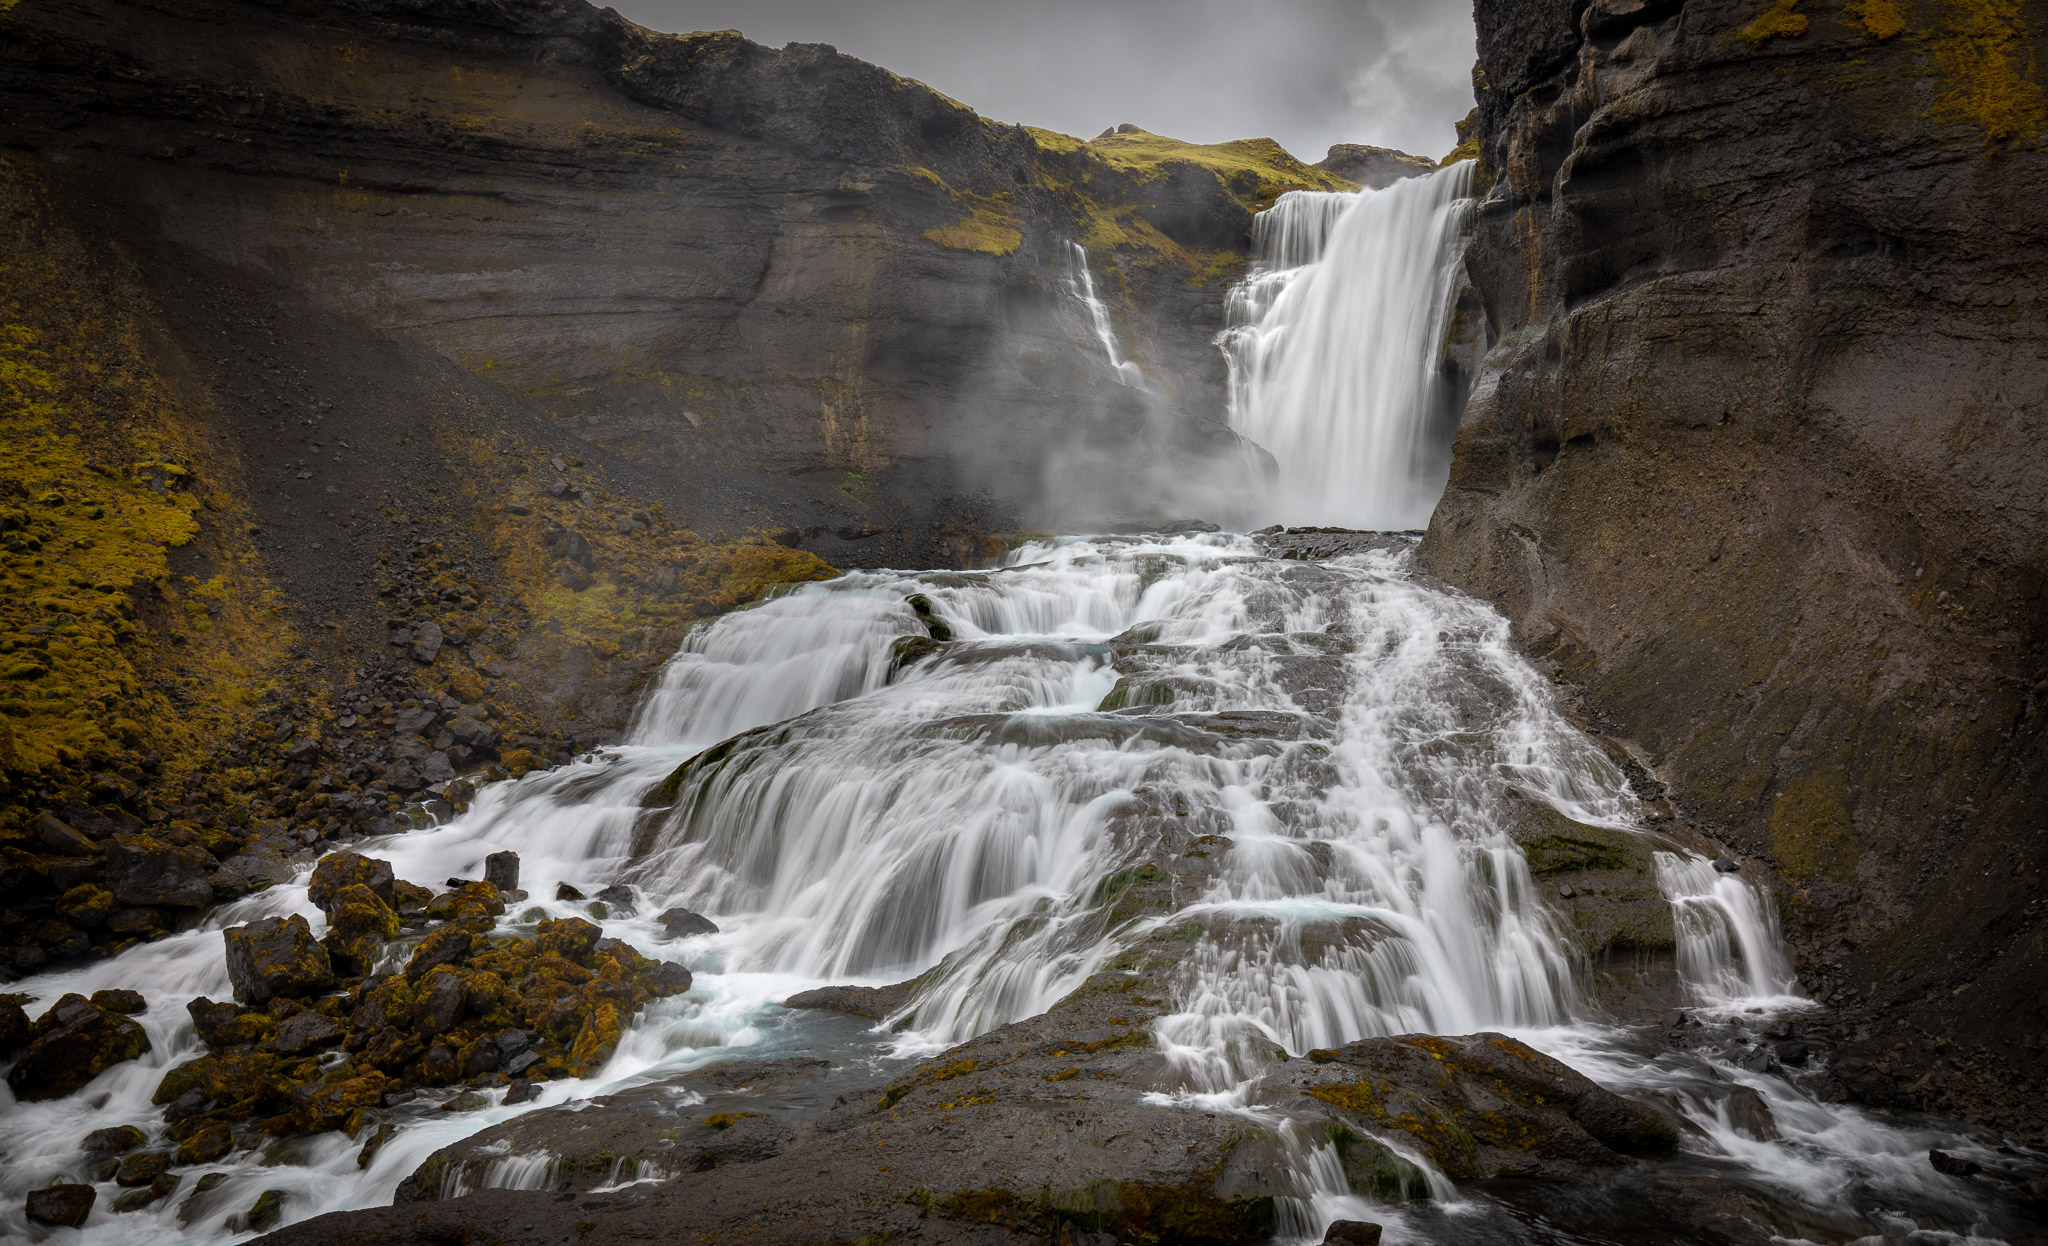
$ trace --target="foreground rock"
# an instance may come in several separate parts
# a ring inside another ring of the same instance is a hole
[[[413,946],[402,972],[366,975],[402,924],[381,897],[425,890],[392,877],[388,863],[340,853],[317,866],[312,891],[336,922],[326,940],[347,976],[336,991],[327,951],[302,918],[270,919],[228,931],[228,954],[238,1002],[195,999],[187,1007],[208,1053],[168,1071],[156,1091],[180,1165],[206,1163],[262,1139],[342,1130],[365,1138],[364,1163],[390,1134],[380,1110],[421,1090],[457,1086],[476,1092],[504,1086],[517,1099],[521,1087],[544,1078],[589,1075],[610,1059],[631,1016],[648,1002],[688,990],[691,975],[677,964],[653,961],[580,919],[540,923],[532,939],[495,935],[494,919],[505,907],[491,883],[470,883],[428,899],[421,912],[444,914]]]
[[[27,1195],[25,1209],[28,1219],[39,1224],[56,1227],[78,1227],[89,1215],[96,1199],[95,1187],[83,1184],[60,1184],[32,1191]]]
[[[21,1101],[39,1101],[68,1095],[113,1065],[138,1057],[151,1049],[148,1037],[142,1027],[118,1012],[77,994],[67,994],[33,1024],[27,1045],[8,1077],[9,1086]]]

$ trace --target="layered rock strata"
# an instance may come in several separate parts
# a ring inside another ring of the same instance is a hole
[[[2042,1126],[2044,1056],[2039,1003],[2048,985],[2040,906],[2048,799],[2047,459],[2040,452],[2048,401],[2048,221],[2025,205],[2048,195],[2041,5],[1807,4],[1756,0],[1480,0],[1478,145],[1489,182],[1467,263],[1493,342],[1457,436],[1455,468],[1422,550],[1440,574],[1501,604],[1527,649],[1580,691],[1587,717],[1633,744],[1688,819],[1783,871],[1806,989],[1862,1020],[1843,1068],[1854,1092],[1877,1103],[1963,1106],[2010,1125]]]

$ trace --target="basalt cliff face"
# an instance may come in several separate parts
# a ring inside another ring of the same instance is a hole
[[[847,565],[982,565],[1020,528],[1182,518],[1254,477],[1260,462],[1222,424],[1221,301],[1248,255],[1251,215],[1288,188],[1351,186],[1260,139],[1199,148],[1127,128],[1094,143],[991,121],[921,85],[818,45],[765,49],[730,33],[660,36],[577,0],[125,3],[120,0],[37,0],[0,6],[0,676],[1,972],[21,972],[180,926],[204,907],[207,869],[192,864],[170,904],[134,888],[106,913],[101,840],[139,833],[164,861],[203,847],[219,860],[211,895],[236,896],[318,842],[391,828],[416,801],[463,798],[459,773],[516,774],[618,735],[647,677],[693,621]],[[1098,317],[1076,293],[1085,270],[1102,305]]]
[[[2040,899],[2048,848],[2048,662],[2043,591],[2048,579],[2048,307],[2048,157],[2042,71],[2048,7],[2034,3],[1810,3],[1794,0],[1480,0],[1479,144],[1490,185],[1467,262],[1495,344],[1459,428],[1452,479],[1423,546],[1436,571],[1502,605],[1526,647],[1578,690],[1589,718],[1634,743],[1693,821],[1783,872],[1805,986],[1852,1018],[1858,1046],[1844,1065],[1853,1093],[1872,1102],[1946,1107],[2040,1127],[2048,941]]]

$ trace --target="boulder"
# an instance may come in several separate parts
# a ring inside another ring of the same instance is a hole
[[[344,1031],[336,1022],[316,1012],[306,1011],[289,1018],[278,1024],[275,1038],[271,1044],[271,1049],[282,1055],[295,1055],[342,1040]]]
[[[148,1185],[167,1171],[173,1158],[170,1153],[158,1151],[132,1154],[122,1161],[114,1177],[115,1183],[124,1187],[136,1187]]]
[[[68,1095],[115,1064],[138,1057],[151,1048],[143,1027],[119,1014],[99,1007],[81,995],[68,994],[34,1023],[31,1038],[7,1079],[17,1098],[24,1101],[44,1100]]]
[[[145,834],[114,835],[106,844],[106,882],[116,899],[132,906],[201,907],[213,903],[213,889],[209,880],[216,867],[215,859],[201,847],[168,843]]]
[[[81,1149],[89,1153],[119,1154],[133,1149],[146,1141],[146,1135],[136,1126],[124,1125],[94,1130],[81,1141]]]
[[[411,649],[413,659],[422,664],[430,664],[436,659],[444,641],[444,632],[438,623],[429,621],[414,628]]]
[[[1371,1131],[1407,1133],[1445,1174],[1458,1180],[1505,1176],[1571,1179],[1628,1163],[1628,1155],[1668,1152],[1677,1146],[1678,1124],[1669,1113],[1616,1096],[1558,1061],[1502,1034],[1484,1033],[1460,1037],[1409,1035],[1364,1040],[1341,1048],[1309,1052],[1308,1067],[1294,1078],[1307,1098],[1328,1105]]]
[[[108,1011],[128,1015],[134,1015],[145,1011],[147,1007],[146,1001],[140,992],[122,988],[97,990],[89,999],[92,1004]]]
[[[784,1001],[785,1008],[834,1012],[881,1021],[901,1010],[911,1001],[908,983],[883,987],[835,986],[814,989],[793,995]]]
[[[706,917],[684,908],[671,908],[658,915],[656,921],[672,939],[718,933],[719,928]]]
[[[388,906],[392,901],[395,883],[393,869],[388,861],[367,857],[351,852],[329,854],[317,864],[308,885],[308,899],[332,920],[342,902],[341,893],[349,887],[360,885],[368,888],[380,902]]]
[[[369,972],[374,966],[377,950],[381,943],[398,937],[401,925],[400,918],[368,885],[354,883],[329,894],[331,929],[322,942],[337,970],[358,975]]]
[[[279,1027],[276,1019],[266,1012],[245,1010],[234,1003],[212,1001],[204,996],[188,1001],[187,1010],[194,1023],[197,1034],[208,1047],[217,1052],[258,1044],[269,1040]]]
[[[436,967],[458,962],[469,952],[474,939],[469,931],[453,926],[436,929],[421,941],[406,965],[405,975],[408,979],[417,980]]]
[[[32,1222],[55,1227],[77,1227],[83,1224],[93,1207],[97,1193],[92,1185],[65,1183],[34,1190],[27,1195],[25,1206],[26,1217]]]
[[[0,1061],[9,1058],[30,1040],[34,1029],[22,1002],[27,997],[17,996],[0,996]]]
[[[38,815],[33,824],[38,841],[57,852],[74,857],[98,857],[102,851],[101,846],[47,811]]]
[[[333,975],[328,954],[313,937],[305,918],[295,915],[288,918],[268,918],[226,930],[228,971],[237,999],[249,1004],[263,1003],[276,996],[302,995],[325,990],[332,985]]]
[[[516,852],[502,851],[487,855],[484,864],[484,881],[492,885],[501,892],[510,892],[518,889],[519,875],[519,858]]]
[[[101,926],[119,907],[116,898],[104,888],[91,883],[82,883],[65,891],[56,902],[55,909],[58,916],[75,926],[90,929]]]

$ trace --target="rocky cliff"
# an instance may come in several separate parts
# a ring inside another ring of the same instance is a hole
[[[2032,207],[2048,195],[2043,59],[2048,7],[2037,3],[1895,3],[1891,0],[1479,0],[1478,145],[1490,183],[1467,264],[1495,343],[1458,431],[1453,475],[1424,547],[1441,574],[1502,604],[1527,648],[1578,689],[1589,718],[1634,743],[1694,822],[1783,871],[1807,988],[1861,1022],[1847,1069],[1854,1092],[1876,1102],[1954,1107],[2041,1127],[2048,941],[2040,900],[2048,818],[2048,662],[2043,590],[2048,578],[2048,308],[2048,219]]]
[[[387,827],[423,799],[460,799],[459,772],[518,773],[614,735],[686,626],[778,584],[857,565],[977,565],[1021,527],[1187,517],[1257,468],[1220,420],[1222,291],[1245,264],[1251,215],[1288,188],[1351,185],[1260,140],[1199,147],[1132,130],[1092,142],[988,121],[930,89],[818,45],[769,50],[729,33],[659,36],[577,0],[380,2],[33,0],[0,8],[0,531],[6,593],[0,608],[0,889],[16,899],[0,937],[7,972],[177,927],[203,908],[208,868],[192,857],[172,884],[111,895],[101,841],[140,834],[155,861],[210,852],[217,897],[270,877],[307,844]],[[1085,262],[1125,372],[1076,290]]]

